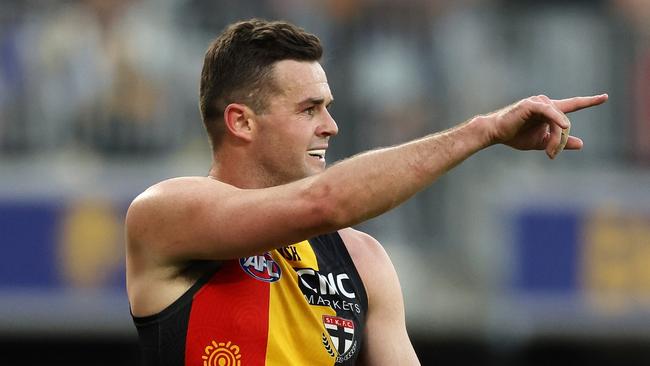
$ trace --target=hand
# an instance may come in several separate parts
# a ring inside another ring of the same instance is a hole
[[[571,124],[565,113],[569,113],[604,103],[608,98],[608,94],[602,94],[597,96],[579,97],[557,100],[553,100],[544,95],[530,97],[485,116],[491,129],[490,138],[491,143],[502,143],[520,150],[545,150],[550,159],[554,159],[564,148],[575,150],[581,149],[583,145],[582,139],[572,136],[562,137],[563,130],[567,135]]]

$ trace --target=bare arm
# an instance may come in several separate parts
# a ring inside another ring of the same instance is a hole
[[[388,365],[420,365],[408,335],[405,322],[405,313],[402,293],[397,274],[388,256],[380,244],[372,237],[364,233],[351,229],[340,230],[342,237],[359,273],[362,278],[368,297],[369,308],[366,319],[366,326],[364,331],[365,341],[360,360],[360,364],[377,366]]]
[[[269,188],[244,190],[207,178],[180,178],[163,182],[147,190],[133,202],[127,215],[127,236],[130,246],[144,245],[151,256],[162,262],[196,259],[221,259],[234,258],[261,252],[322,233],[353,225],[378,215],[398,205],[477,151],[496,143],[504,143],[519,149],[544,149],[553,158],[560,143],[560,132],[570,124],[564,113],[603,103],[607,96],[576,98],[554,101],[542,96],[527,99],[490,114],[476,117],[452,129],[397,146],[364,153],[338,163],[319,174],[288,184]],[[578,138],[570,137],[566,149],[579,149],[583,144]]]

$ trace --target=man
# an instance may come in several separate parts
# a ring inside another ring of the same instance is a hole
[[[567,134],[570,123],[564,113],[604,103],[606,95],[555,100],[542,96],[531,97],[490,114],[478,116],[452,129],[397,146],[368,152],[324,168],[329,139],[339,131],[328,110],[333,98],[319,61],[322,51],[318,38],[289,23],[254,20],[231,24],[206,52],[200,87],[200,108],[213,150],[213,162],[208,177],[184,177],[167,180],[152,186],[134,200],[127,213],[127,286],[132,311],[142,344],[146,365],[410,365],[419,363],[406,332],[403,300],[397,275],[385,251],[375,239],[349,227],[390,210],[477,151],[499,142],[520,149],[543,149],[552,159],[563,149],[581,149],[582,141]]]

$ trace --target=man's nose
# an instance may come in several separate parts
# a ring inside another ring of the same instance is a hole
[[[316,132],[318,136],[335,136],[338,132],[338,126],[337,124],[327,109],[324,109],[324,117],[322,122],[319,126]]]

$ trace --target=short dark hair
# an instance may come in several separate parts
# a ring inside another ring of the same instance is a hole
[[[248,105],[257,113],[264,112],[269,94],[279,91],[272,77],[273,66],[275,62],[287,59],[301,61],[320,61],[322,54],[322,48],[319,38],[301,28],[284,21],[268,21],[260,19],[252,19],[231,24],[215,39],[206,51],[200,82],[200,108],[201,116],[214,149],[219,145],[224,132],[223,113],[228,104],[238,102]]]

